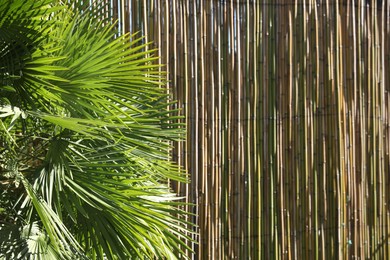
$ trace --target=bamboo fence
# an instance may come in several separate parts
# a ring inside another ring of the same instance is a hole
[[[178,193],[194,205],[187,209],[197,215],[188,220],[197,225],[192,257],[196,259],[390,259],[390,126],[390,1],[364,0],[126,0],[112,1],[109,15],[119,20],[118,27],[123,32],[139,32],[158,49],[159,62],[166,65],[168,84],[167,88],[176,100],[187,125],[187,141],[174,144],[174,159],[190,172],[191,184],[172,184]]]

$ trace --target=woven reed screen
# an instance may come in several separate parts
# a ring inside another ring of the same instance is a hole
[[[175,185],[175,189],[190,202],[196,205],[188,209],[199,216],[188,219],[198,225],[199,236],[193,236],[199,243],[192,245],[195,259],[337,259],[361,258],[390,259],[390,127],[390,1],[362,0],[305,0],[124,0],[111,2],[110,15],[119,19],[119,30],[133,32],[140,31],[147,41],[153,41],[170,80],[168,86],[182,111],[187,125],[187,141],[175,144],[174,158],[191,173],[191,184]]]

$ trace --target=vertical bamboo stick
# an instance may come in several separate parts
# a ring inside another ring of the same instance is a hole
[[[256,238],[253,244],[254,246],[253,258],[258,259],[262,256],[260,255],[261,249],[261,221],[260,217],[261,209],[260,183],[261,167],[259,155],[260,153],[259,141],[260,137],[258,134],[258,123],[260,120],[261,115],[259,112],[258,97],[259,93],[258,68],[257,64],[258,56],[258,52],[260,44],[259,42],[260,30],[260,12],[259,14],[260,3],[254,0],[252,6],[254,15],[253,16],[254,21],[252,34],[254,35],[253,50],[253,56],[255,60],[253,62],[253,103],[252,107],[253,113],[253,118],[254,118],[252,135],[253,141],[253,157],[254,162],[253,166],[254,182],[253,187],[254,193],[254,204],[253,209],[254,215],[253,222],[254,238]]]
[[[264,157],[264,124],[265,120],[264,113],[264,88],[259,88],[258,95],[258,100],[256,109],[259,116],[259,120],[257,122],[257,132],[258,138],[257,145],[258,153],[257,157],[258,167],[258,177],[257,192],[259,197],[258,214],[259,223],[258,225],[259,247],[261,250],[259,253],[259,257],[264,257],[265,255],[266,242],[267,238],[266,236],[264,207],[265,207],[265,197],[263,192],[264,182],[264,172],[267,164]],[[258,20],[257,34],[258,40],[258,55],[256,56],[258,61],[258,68],[256,71],[258,79],[258,86],[264,85],[264,69],[263,71],[264,63],[264,21],[264,9],[261,5],[260,0],[256,8]]]
[[[293,42],[293,31],[292,8],[289,8],[288,13],[288,22],[289,26],[288,37],[288,48],[287,46],[289,56],[288,59],[288,99],[286,103],[288,103],[288,116],[286,117],[288,129],[287,142],[288,148],[287,146],[288,152],[286,156],[289,160],[288,159],[288,164],[287,171],[291,173],[286,176],[288,178],[287,182],[288,186],[288,197],[291,197],[293,191],[292,188],[294,185],[292,177],[291,177],[294,173],[292,156],[291,152],[292,152],[291,146],[292,138],[293,108],[292,100],[293,98]],[[294,239],[290,239],[293,237],[293,232],[291,231],[291,227],[293,222],[290,217],[290,213],[292,210],[292,200],[286,199],[287,217],[286,219],[287,223],[287,243],[288,259],[291,260],[294,256],[294,247],[290,244],[294,243]]]
[[[244,75],[245,83],[244,94],[245,106],[243,116],[246,124],[245,135],[245,139],[243,160],[245,160],[245,165],[243,170],[244,174],[245,195],[244,200],[247,198],[245,211],[246,211],[245,221],[246,225],[244,247],[245,245],[244,257],[249,258],[252,256],[253,248],[253,234],[252,230],[253,212],[253,208],[252,174],[252,162],[253,160],[251,152],[251,129],[253,124],[253,120],[251,108],[251,86],[253,83],[251,78],[251,68],[253,63],[250,57],[253,49],[251,48],[253,41],[253,36],[251,33],[251,27],[253,27],[253,19],[252,21],[253,14],[248,1],[244,7],[245,15],[245,23],[242,28],[245,28],[245,58],[244,62],[245,66]]]
[[[216,184],[218,188],[216,190],[216,199],[217,203],[216,208],[218,208],[218,213],[217,217],[218,221],[217,225],[218,231],[218,244],[217,242],[218,253],[217,258],[224,259],[224,249],[223,251],[224,242],[222,234],[223,232],[223,225],[222,221],[224,213],[222,209],[222,191],[223,187],[222,185],[223,171],[222,162],[223,158],[222,151],[222,140],[223,142],[222,134],[223,130],[222,119],[222,99],[223,101],[222,92],[223,87],[222,74],[222,68],[221,64],[223,61],[221,53],[222,46],[221,41],[222,11],[222,3],[217,3],[213,6],[216,11],[213,16],[214,18],[214,28],[216,31],[216,39],[214,42],[214,49],[216,52],[215,68],[217,68],[216,79],[216,97],[217,109],[215,113],[215,119],[217,122],[217,129],[215,135],[214,145],[216,146],[217,159],[217,171],[218,179],[216,180]]]
[[[263,97],[265,97],[262,101],[262,105],[264,121],[263,130],[263,141],[264,141],[262,145],[263,149],[264,161],[264,165],[262,177],[263,191],[264,199],[266,203],[263,204],[263,216],[264,216],[262,224],[264,228],[263,232],[269,236],[269,239],[265,239],[263,248],[264,252],[264,258],[271,259],[272,243],[271,239],[275,237],[272,236],[272,228],[270,210],[271,212],[272,203],[269,192],[270,186],[269,184],[270,180],[270,173],[269,166],[270,168],[269,158],[270,150],[269,152],[270,145],[270,141],[272,142],[269,137],[269,121],[267,117],[269,111],[269,107],[268,103],[270,102],[268,95],[269,95],[269,84],[268,80],[269,75],[268,68],[269,64],[268,59],[269,56],[267,55],[269,52],[268,45],[270,41],[269,38],[269,8],[265,8],[263,11],[263,30],[262,34],[264,39],[264,43],[262,51],[262,73],[263,71],[262,84],[264,85],[263,92]]]
[[[319,147],[321,138],[320,131],[320,121],[317,117],[319,113],[321,108],[321,104],[319,98],[320,94],[320,87],[321,83],[320,74],[320,62],[319,33],[319,28],[318,9],[316,4],[313,4],[314,13],[312,16],[312,25],[314,28],[314,39],[312,47],[313,51],[315,50],[315,54],[313,60],[314,64],[313,75],[314,78],[313,83],[316,87],[315,94],[315,112],[314,119],[317,123],[315,128],[314,133],[315,138],[314,147]],[[319,210],[320,200],[321,202],[319,191],[319,178],[321,170],[321,149],[315,148],[314,157],[314,168],[313,177],[314,186],[313,190],[314,194],[313,199],[313,208],[314,213],[313,217],[314,227],[314,233],[313,231],[314,240],[315,258],[316,260],[320,258],[320,234],[321,236],[319,225],[320,217]]]
[[[236,4],[233,12],[235,26],[234,33],[234,48],[233,52],[236,56],[235,72],[234,91],[236,107],[233,118],[236,129],[234,136],[236,144],[235,159],[235,170],[234,175],[235,189],[235,193],[237,193],[236,206],[238,210],[235,213],[235,219],[237,223],[237,231],[236,236],[238,237],[237,242],[238,246],[236,254],[239,258],[243,253],[244,244],[243,233],[245,229],[242,222],[245,212],[245,206],[243,203],[242,196],[244,193],[242,187],[242,169],[241,171],[242,163],[241,157],[242,147],[242,125],[241,116],[243,104],[242,95],[242,72],[241,68],[242,62],[241,28],[240,19],[241,4]]]

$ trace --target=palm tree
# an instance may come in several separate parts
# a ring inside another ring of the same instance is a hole
[[[168,111],[169,97],[163,87],[165,83],[153,56],[154,50],[146,50],[146,42],[134,35],[119,35],[113,22],[99,15],[108,7],[103,4],[97,4],[81,9],[82,4],[75,2],[65,4],[60,1],[46,0],[25,1],[21,0],[1,1],[0,8],[0,141],[0,259],[120,259],[183,258],[187,240],[187,223],[182,219],[187,213],[179,209],[181,204],[169,188],[168,180],[186,181],[187,177],[181,169],[169,160],[170,142],[180,139],[183,127],[177,122],[176,111]]]

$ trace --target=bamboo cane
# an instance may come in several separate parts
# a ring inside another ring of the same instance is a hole
[[[380,5],[373,0],[369,6],[362,1],[326,0],[322,1],[302,0],[289,2],[281,1],[230,1],[210,0],[188,1],[113,1],[112,17],[118,17],[121,32],[141,30],[158,48],[159,62],[166,64],[168,86],[186,118],[188,139],[186,144],[174,144],[175,159],[191,173],[191,184],[172,186],[195,204],[194,211],[199,215],[191,220],[199,225],[199,245],[192,244],[197,258],[248,258],[257,259],[280,258],[296,259],[301,258],[329,258],[370,257],[387,258],[390,254],[389,246],[383,244],[389,231],[388,201],[390,133],[388,116],[390,115],[388,86],[390,59],[390,18],[390,5],[387,0]]]

